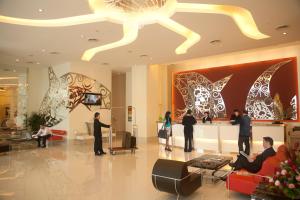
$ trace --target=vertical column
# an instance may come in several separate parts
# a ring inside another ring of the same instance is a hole
[[[26,124],[24,124],[27,112],[27,74],[23,73],[25,74],[20,74],[18,77],[18,83],[17,100],[18,98],[17,105],[17,110],[16,123],[18,127],[22,127]]]
[[[147,117],[148,113],[147,104],[148,100],[147,99],[147,81],[148,67],[145,65],[136,65],[131,68],[132,70],[132,98],[133,116],[133,120],[132,118],[133,125],[137,125],[138,132],[137,137],[144,138],[148,137],[147,128]]]

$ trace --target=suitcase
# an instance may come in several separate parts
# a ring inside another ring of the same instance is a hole
[[[131,133],[130,132],[126,132],[123,134],[122,143],[122,147],[128,149],[131,147]]]
[[[131,148],[136,148],[136,137],[135,136],[131,136]]]

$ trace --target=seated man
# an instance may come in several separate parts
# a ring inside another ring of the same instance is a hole
[[[40,125],[40,129],[37,134],[32,135],[33,138],[37,138],[38,143],[38,147],[40,147],[45,148],[46,146],[46,141],[47,139],[51,134],[50,130],[44,125]],[[42,141],[42,145],[41,143]]]
[[[263,144],[264,150],[261,154],[257,155],[255,159],[252,159],[252,158],[248,156],[243,152],[242,151],[240,155],[238,155],[238,160],[237,158],[236,162],[228,164],[235,170],[238,170],[243,169],[247,170],[247,171],[252,173],[256,173],[260,170],[262,166],[264,161],[269,157],[274,156],[276,153],[273,148],[273,139],[269,137],[264,137],[263,140]]]

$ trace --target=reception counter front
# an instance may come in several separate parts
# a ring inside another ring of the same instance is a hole
[[[221,153],[228,152],[238,152],[238,145],[239,125],[231,125],[230,123],[220,122],[221,123],[203,124],[198,124],[194,125],[194,132],[193,136],[194,140],[194,148],[198,150],[208,150],[217,152]],[[284,144],[285,132],[285,125],[281,124],[252,124],[252,137],[251,152],[259,152],[263,151],[262,142],[262,138],[266,136],[273,137],[275,150],[279,145]],[[183,125],[179,124],[172,124],[172,132],[173,136],[171,140],[172,140],[174,146],[180,147],[184,147],[184,129]],[[162,127],[162,123],[158,123],[157,126],[158,130]],[[159,139],[159,143],[165,143],[165,139]]]

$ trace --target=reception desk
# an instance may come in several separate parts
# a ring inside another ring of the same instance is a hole
[[[239,125],[231,125],[230,123],[222,122],[217,122],[210,124],[198,124],[194,125],[194,148],[198,150],[208,150],[221,153],[228,152],[238,152],[238,145]],[[262,138],[266,136],[273,137],[275,150],[279,145],[284,144],[285,132],[285,125],[281,124],[252,124],[252,137],[251,152],[258,152],[263,151],[262,142]],[[172,132],[173,136],[171,140],[172,140],[174,146],[180,147],[184,147],[184,129],[183,125],[179,124],[172,124]],[[158,130],[162,127],[162,123],[158,123],[157,126]],[[159,139],[159,143],[165,143],[165,139]]]

